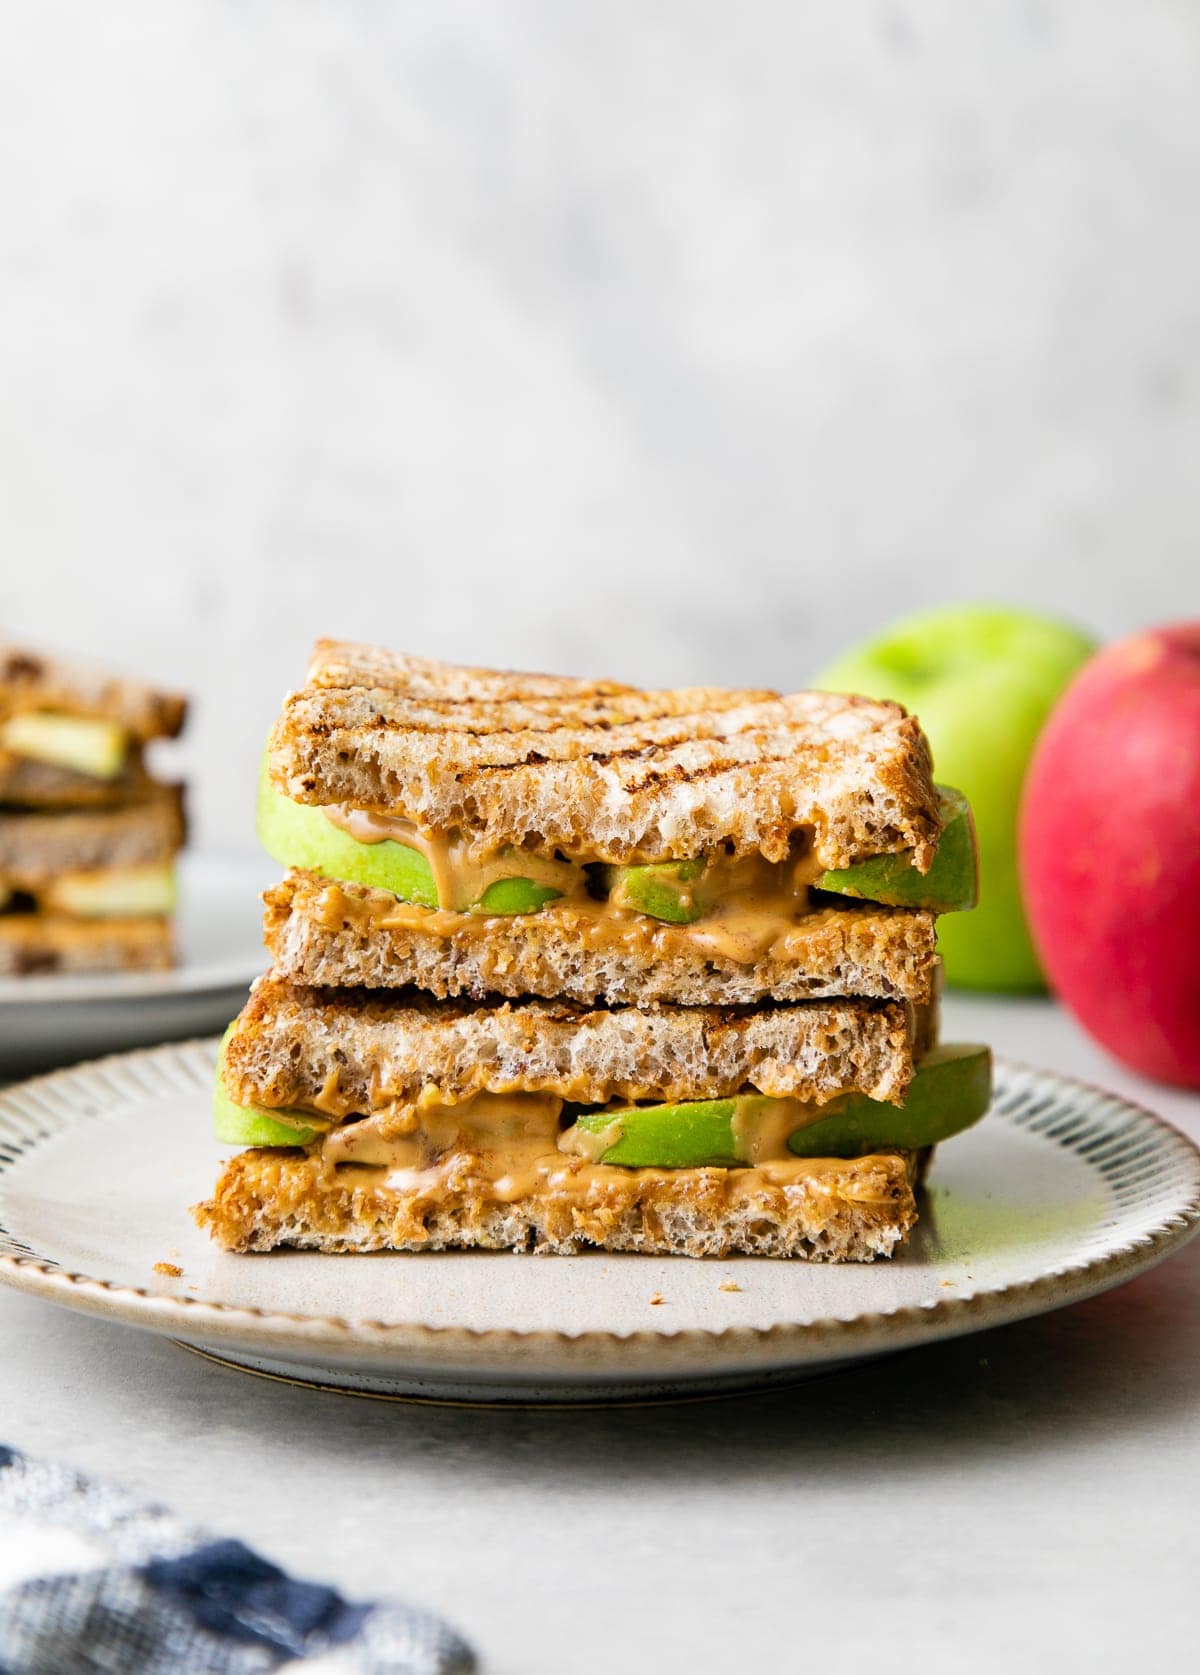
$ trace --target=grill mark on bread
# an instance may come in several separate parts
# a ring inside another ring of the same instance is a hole
[[[676,761],[662,766],[649,765],[640,777],[622,776],[622,787],[631,793],[658,788],[696,784],[748,766],[744,759],[727,757],[690,767]],[[462,770],[458,782],[465,786],[477,780],[503,775],[525,767],[564,763],[572,758],[551,758],[540,750],[531,748],[524,755],[507,762],[482,764]],[[655,758],[664,755],[669,747],[654,749],[632,747],[626,750],[590,755],[588,759],[598,767],[633,766],[644,760],[652,764]],[[779,767],[786,764],[788,757],[781,753],[760,755],[756,761],[764,767]]]
[[[432,831],[461,827],[480,846],[527,843],[535,833],[570,855],[616,861],[695,855],[729,842],[736,853],[782,858],[790,830],[815,836],[823,866],[842,867],[869,855],[909,848],[922,870],[932,860],[939,829],[928,748],[917,724],[895,705],[825,694],[772,695],[700,688],[660,693],[594,687],[554,677],[494,675],[339,645],[318,647],[312,683],[287,699],[272,741],[271,774],[280,790],[300,800],[400,812]],[[328,685],[334,677],[364,684]]]
[[[779,703],[778,695],[768,691],[726,691],[702,689],[693,694],[670,692],[639,694],[642,702],[622,706],[619,713],[606,713],[599,703],[577,704],[569,701],[525,700],[492,706],[473,699],[448,702],[423,698],[419,701],[397,692],[366,692],[365,697],[383,696],[388,703],[401,702],[408,706],[403,715],[391,720],[380,710],[375,719],[377,725],[437,733],[445,730],[483,736],[494,732],[552,731],[562,726],[564,717],[585,721],[587,728],[605,730],[623,727],[647,726],[674,721],[681,724],[717,714],[727,714],[737,709]],[[502,725],[487,712],[497,708],[507,712],[519,712],[521,725]],[[331,695],[357,693],[362,689],[325,687],[318,690]],[[683,736],[691,736],[691,728],[682,728]]]
[[[774,724],[756,729],[745,725],[728,731],[711,725],[711,717],[747,707],[741,693],[725,706],[710,704],[694,710],[665,709],[633,717],[576,716],[562,706],[547,710],[544,716],[522,717],[519,725],[453,708],[437,721],[407,709],[398,715],[379,711],[350,722],[326,722],[318,715],[304,718],[304,730],[324,738],[337,731],[409,735],[439,741],[448,734],[496,744],[534,734],[541,743],[547,736],[572,734],[564,740],[565,760],[580,755],[615,757],[668,750],[686,744],[735,740],[762,741],[768,732],[784,730],[789,724],[786,714],[770,717]],[[598,732],[607,735],[624,732],[636,735],[628,745],[601,751],[584,742],[589,734]],[[311,692],[291,693],[284,703],[284,715],[312,703]],[[755,695],[754,704],[779,703],[773,696]],[[669,727],[660,737],[646,737],[649,729]],[[358,695],[351,689],[345,689],[346,700]],[[327,694],[336,699],[341,688]],[[531,724],[540,719],[545,725]]]
[[[622,748],[603,751],[581,750],[549,756],[542,747],[545,741],[519,748],[515,743],[507,760],[474,764],[461,772],[460,783],[477,776],[501,775],[523,767],[586,761],[602,769],[644,761],[652,765],[685,744],[702,745],[715,749],[722,741],[717,738],[699,740],[686,734],[677,740],[634,744]],[[632,792],[656,785],[692,783],[746,766],[783,767],[793,758],[783,749],[758,748],[752,757],[732,753],[692,767],[676,761],[663,766],[650,765],[640,778],[623,780],[624,788]],[[355,728],[355,732],[364,735],[375,732],[436,737],[430,731],[382,721],[368,728]],[[331,723],[313,722],[305,730],[313,738],[330,739],[346,730]],[[453,735],[465,734],[497,744],[503,739],[520,737],[501,732],[454,728]],[[343,748],[338,755],[345,761],[359,752]],[[830,761],[830,752],[821,753],[822,762]]]
[[[637,777],[623,777],[622,782],[625,789],[634,794],[649,790],[696,785],[746,765],[732,757],[692,767],[676,761],[663,766],[649,766]],[[596,759],[604,763],[626,760],[633,763],[644,757],[651,758],[665,753],[661,751],[632,751],[616,753],[613,757]],[[779,765],[786,759],[781,755],[764,755],[759,758],[764,765]]]

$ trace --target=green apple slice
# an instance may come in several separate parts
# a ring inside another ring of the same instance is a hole
[[[173,866],[164,862],[131,867],[67,873],[57,876],[40,894],[41,904],[53,911],[60,911],[82,918],[164,917],[173,913],[176,903],[176,884]]]
[[[732,1166],[738,1162],[734,1147],[733,1118],[742,1099],[732,1098],[581,1113],[575,1124],[585,1134],[609,1139],[596,1161],[633,1167],[693,1167],[709,1165]],[[760,1104],[770,1103],[760,1096],[748,1096]],[[591,1147],[570,1148],[589,1154]]]
[[[914,1076],[903,1107],[854,1094],[839,1100],[833,1114],[795,1129],[788,1140],[789,1151],[798,1156],[853,1157],[878,1148],[919,1149],[950,1137],[983,1117],[990,1103],[991,1056],[984,1046],[941,1046],[926,1056]],[[773,1108],[785,1103],[754,1094],[722,1099],[581,1113],[575,1125],[587,1135],[607,1140],[595,1160],[623,1166],[673,1168],[743,1164],[735,1139],[735,1117],[770,1115]],[[587,1144],[565,1148],[595,1156]]]
[[[265,756],[259,778],[257,801],[257,830],[265,850],[282,865],[317,872],[323,876],[385,890],[402,900],[429,908],[451,905],[440,903],[432,868],[426,856],[413,847],[389,839],[364,844],[330,821],[320,807],[296,803],[278,791],[271,781]],[[522,876],[494,879],[465,910],[477,914],[516,915],[535,912],[564,892]]]
[[[844,869],[825,872],[816,882],[819,889],[891,905],[921,909],[939,914],[972,909],[978,901],[978,852],[973,818],[966,796],[952,787],[938,786],[942,832],[934,860],[927,874],[918,873],[907,853],[878,856]]]
[[[852,1157],[886,1146],[918,1149],[938,1143],[969,1127],[985,1115],[991,1103],[991,1050],[984,1045],[962,1044],[939,1046],[926,1055],[914,1076],[902,1108],[855,1094],[848,1096],[833,1115],[793,1132],[787,1144],[794,1155],[810,1157]]]
[[[434,909],[439,905],[436,887],[428,860],[416,849],[388,840],[369,844],[360,842],[330,821],[320,807],[296,803],[278,791],[271,782],[265,756],[259,778],[257,801],[257,829],[260,840],[270,856],[284,866],[313,871],[330,878],[387,890],[401,899]]]
[[[225,1046],[235,1026],[231,1024],[223,1037],[219,1054],[213,1093],[214,1136],[220,1142],[248,1146],[281,1146],[302,1147],[328,1131],[332,1125],[326,1119],[292,1109],[273,1110],[256,1104],[238,1105],[231,1099],[224,1086],[222,1074]]]
[[[598,870],[610,902],[668,922],[685,924],[695,922],[707,911],[708,905],[688,886],[702,874],[705,863],[701,857],[683,860],[631,866],[605,865]]]
[[[125,728],[115,721],[66,715],[48,711],[16,714],[0,723],[0,748],[33,760],[73,770],[91,777],[107,780],[116,777],[124,766],[128,753],[129,739]]]
[[[479,914],[516,915],[536,912],[548,902],[560,897],[562,892],[549,886],[539,885],[527,877],[516,876],[497,880],[490,884],[468,911]]]
[[[303,1147],[327,1131],[326,1127],[313,1126],[300,1112],[270,1111],[258,1106],[242,1107],[231,1102],[218,1081],[214,1094],[214,1137],[223,1143],[254,1147],[263,1146]]]

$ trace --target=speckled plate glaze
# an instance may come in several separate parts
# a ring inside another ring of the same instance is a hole
[[[328,1257],[296,1252],[237,1257],[219,1251],[192,1225],[186,1207],[209,1191],[223,1152],[208,1134],[215,1041],[137,1051],[47,1076],[0,1093],[0,1280],[62,1305],[168,1335],[250,1371],[359,1393],[445,1401],[550,1402],[673,1399],[788,1383],[848,1362],[1052,1310],[1128,1280],[1188,1240],[1200,1222],[1200,1152],[1164,1121],[1120,1099],[1042,1071],[1001,1063],[993,1110],[985,1121],[937,1153],[918,1231],[890,1263],[832,1266],[744,1258],[701,1261],[598,1254],[565,1259],[483,1253]]]
[[[0,979],[0,1080],[105,1052],[194,1035],[223,1027],[242,1005],[249,983],[264,965],[258,892],[272,880],[269,861],[186,851],[179,861],[180,898],[177,919],[179,964],[168,972],[58,974]]]

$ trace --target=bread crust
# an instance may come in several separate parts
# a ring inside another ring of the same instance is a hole
[[[455,1158],[434,1192],[389,1185],[363,1173],[327,1169],[318,1157],[283,1150],[260,1149],[239,1153],[226,1164],[211,1200],[193,1207],[194,1218],[226,1249],[251,1253],[289,1246],[329,1252],[442,1250],[473,1248],[571,1255],[590,1248],[646,1254],[722,1257],[738,1254],[826,1261],[867,1261],[890,1255],[907,1237],[917,1217],[914,1189],[925,1154],[894,1151],[851,1160],[795,1160],[786,1164],[737,1169],[630,1170],[592,1165],[586,1188],[573,1194],[551,1187],[509,1201],[499,1200],[469,1152]]]
[[[52,913],[36,912],[28,913],[0,913],[0,977],[24,977],[41,975],[166,970],[174,964],[174,942],[170,921],[157,917],[85,920]]]
[[[304,804],[342,804],[401,813],[434,831],[461,829],[484,847],[530,844],[589,859],[617,861],[697,855],[720,847],[781,861],[798,835],[809,841],[824,868],[841,868],[873,854],[910,850],[922,872],[932,860],[940,830],[928,745],[916,721],[897,705],[826,693],[791,694],[702,688],[650,692],[620,685],[462,668],[337,642],[319,642],[306,687],[288,697],[271,739],[271,774],[280,791]]]
[[[146,865],[169,861],[184,843],[186,832],[182,786],[153,786],[136,800],[116,807],[81,810],[0,812],[0,882],[33,893],[64,871],[90,871],[108,868]]]
[[[436,1088],[445,1099],[458,1100],[477,1092],[547,1091],[580,1103],[599,1104],[613,1098],[680,1100],[731,1096],[750,1085],[771,1096],[822,1102],[849,1090],[882,1100],[901,1101],[912,1075],[918,1027],[913,1010],[900,1003],[840,1001],[763,1007],[750,1012],[721,1008],[585,1009],[562,1002],[534,1001],[488,1005],[435,1001],[413,994],[311,989],[268,976],[257,981],[225,1047],[224,1082],[235,1103],[316,1109],[335,1116],[365,1113]]]
[[[15,809],[82,809],[113,806],[144,796],[154,783],[146,771],[140,749],[135,749],[120,772],[109,779],[102,779],[67,768],[0,751],[0,806]]]
[[[188,701],[181,695],[138,682],[73,659],[58,657],[13,644],[0,643],[0,718],[30,710],[50,710],[90,718],[113,720],[123,726],[133,739],[143,743],[154,737],[175,737],[184,726]]]
[[[843,997],[902,999],[923,1005],[931,996],[936,954],[935,920],[929,913],[847,902],[802,917],[787,937],[750,965],[707,950],[687,930],[627,912],[620,938],[597,936],[595,917],[567,903],[552,903],[536,914],[486,920],[442,910],[400,910],[390,893],[296,871],[264,893],[264,940],[279,972],[294,981],[316,985],[396,988],[411,985],[441,998],[530,995],[618,1005],[737,1005]]]

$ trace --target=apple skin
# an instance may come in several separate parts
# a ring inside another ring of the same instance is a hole
[[[1020,816],[1020,861],[1030,920],[1048,978],[1086,1029],[1120,1061],[1157,1080],[1200,1089],[1200,620],[1147,631],[1102,650],[1073,682],[1039,741],[1028,778]]]
[[[816,686],[898,701],[917,716],[932,745],[937,779],[965,792],[974,814],[980,852],[980,901],[975,910],[938,919],[939,944],[948,983],[967,988],[1016,992],[1042,989],[1044,982],[1022,907],[1016,855],[1016,822],[1022,782],[1036,740],[1058,697],[1095,648],[1095,642],[1074,628],[1035,614],[1001,607],[967,605],[928,611],[906,618],[826,669]]]

